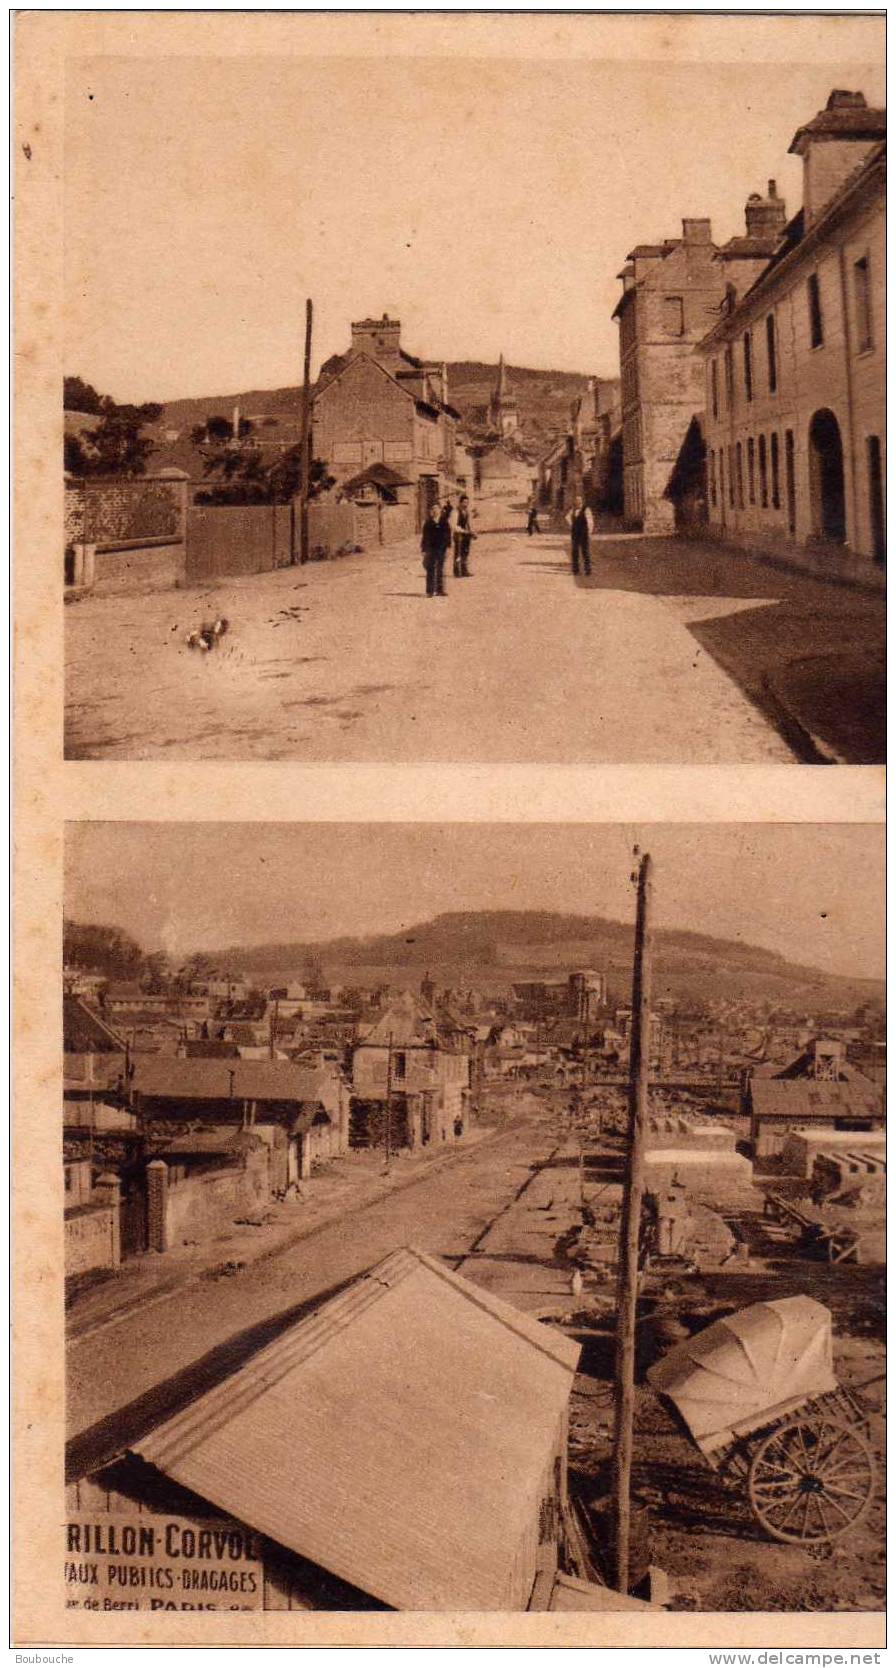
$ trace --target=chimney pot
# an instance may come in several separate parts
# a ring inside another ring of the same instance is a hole
[[[771,178],[768,182],[768,196],[773,199],[777,197],[776,180]]]

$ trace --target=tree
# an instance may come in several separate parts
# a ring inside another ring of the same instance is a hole
[[[103,400],[96,390],[77,376],[64,377],[64,392],[63,405],[65,410],[89,414],[100,414]]]
[[[144,952],[139,944],[115,927],[103,924],[90,924],[65,921],[63,925],[63,955],[65,964],[91,971],[99,972],[112,979],[133,978],[140,976],[145,963]]]
[[[140,405],[118,404],[106,395],[100,401],[100,420],[92,430],[82,429],[79,435],[66,435],[64,457],[66,472],[81,476],[115,474],[135,477],[145,472],[147,462],[154,448],[154,442],[142,432],[145,425],[158,422],[164,410],[162,405],[150,401]]]
[[[239,418],[238,431],[235,435],[232,419],[225,416],[215,414],[207,417],[203,422],[193,426],[190,437],[193,444],[200,448],[211,447],[222,447],[246,440],[253,431],[254,426],[251,420],[244,417]]]
[[[203,464],[204,474],[215,482],[197,495],[196,503],[203,504],[287,503],[300,492],[302,481],[301,446],[296,445],[270,455],[260,446],[219,446],[205,449]],[[323,462],[313,459],[310,470],[309,497],[315,497],[333,485],[334,478],[329,475]]]
[[[324,981],[324,970],[320,955],[313,951],[308,951],[304,954],[302,969],[302,984],[312,997],[319,991],[325,988]]]
[[[196,953],[191,956],[178,968],[174,977],[174,983],[180,990],[187,990],[192,982],[206,982],[216,974],[216,965],[214,959],[208,955],[200,953]]]

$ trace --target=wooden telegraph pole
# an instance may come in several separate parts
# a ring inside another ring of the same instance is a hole
[[[300,512],[300,563],[306,563],[309,557],[308,542],[308,502],[310,486],[311,443],[310,420],[310,374],[313,308],[310,297],[306,302],[306,314],[300,450],[301,463]]]
[[[385,1122],[384,1136],[385,1156],[385,1170],[389,1172],[391,1161],[392,1109],[393,1040],[393,1033],[389,1032],[388,1040]]]
[[[645,854],[640,861],[637,873],[637,905],[632,994],[632,1023],[629,1088],[628,1147],[620,1229],[614,1405],[613,1492],[617,1591],[629,1592],[631,1505],[630,1497],[633,1438],[636,1309],[638,1293],[638,1261],[643,1185],[644,1140],[648,1106],[650,1046],[651,964],[650,914],[651,895],[651,858]]]

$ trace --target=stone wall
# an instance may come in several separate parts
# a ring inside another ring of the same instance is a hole
[[[65,488],[65,542],[117,546],[136,541],[180,542],[183,538],[186,501],[186,478],[178,472],[132,478],[108,477],[67,478]]]
[[[148,1166],[150,1237],[150,1249],[166,1250],[190,1240],[199,1241],[208,1237],[238,1216],[256,1211],[270,1198],[270,1188],[267,1147],[261,1144],[242,1159],[225,1167],[179,1177],[177,1171],[157,1160]]]
[[[118,1267],[120,1259],[117,1203],[100,1202],[83,1205],[65,1215],[65,1274],[69,1277],[96,1269]]]

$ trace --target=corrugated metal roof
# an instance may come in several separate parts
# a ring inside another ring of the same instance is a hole
[[[537,1518],[540,1484],[554,1448],[580,1351],[573,1342],[470,1283],[420,1251],[400,1250],[253,1358],[246,1366],[144,1439],[135,1452],[230,1515],[394,1608],[414,1610],[497,1610],[511,1605],[513,1568],[522,1540]]]
[[[321,1099],[323,1081],[321,1073],[283,1060],[258,1060],[178,1057],[154,1055],[139,1057],[135,1064],[133,1088],[144,1096],[179,1100],[210,1099],[234,1099],[281,1101],[317,1101]]]

